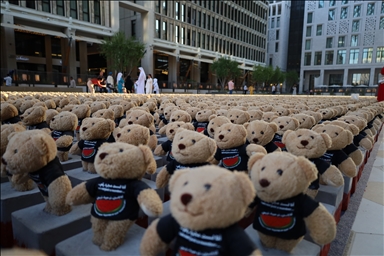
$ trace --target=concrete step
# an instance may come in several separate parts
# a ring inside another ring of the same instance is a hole
[[[351,195],[352,184],[353,182],[353,178],[350,178],[343,175],[344,181],[344,189],[343,196],[342,207],[342,211],[346,211],[348,208],[349,203]]]
[[[158,144],[161,144],[169,140],[168,139],[165,135],[164,137],[162,137],[158,138]]]
[[[344,186],[335,187],[329,186],[320,185],[320,187],[317,195],[315,199],[315,200],[324,204],[325,205],[330,205],[335,207],[335,211],[333,215],[335,218],[336,222],[339,222],[341,215],[342,208],[342,204],[344,192]]]
[[[73,187],[85,181],[86,181],[97,178],[100,176],[97,174],[91,174],[85,171],[84,172],[82,166],[81,168],[77,168],[66,172],[71,182],[72,186]]]
[[[56,216],[44,212],[45,203],[43,203],[14,212],[12,214],[13,236],[14,234],[15,245],[22,247],[37,249],[44,251],[47,255],[53,255],[55,252],[55,247],[58,243],[90,228],[91,227],[90,218],[90,214],[91,204],[77,206],[73,207],[71,212],[62,216]]]
[[[61,163],[63,167],[64,171],[72,170],[73,169],[82,167],[81,157],[76,155],[69,155],[69,160]]]
[[[8,177],[1,177],[0,183],[2,183],[9,182],[9,181]]]

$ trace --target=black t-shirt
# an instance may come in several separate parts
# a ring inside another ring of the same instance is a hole
[[[192,168],[194,168],[202,166],[209,165],[209,163],[200,163],[186,164],[182,164],[180,163],[174,159],[173,159],[166,165],[166,169],[169,174],[172,175],[173,175],[174,172],[181,169]]]
[[[264,234],[277,237],[283,239],[297,239],[305,235],[306,229],[304,218],[309,217],[320,204],[307,195],[299,194],[297,196],[287,199],[269,203],[261,200],[257,195],[254,203],[257,205],[255,218],[253,225],[254,228]]]
[[[76,132],[80,133],[79,132],[80,128],[82,124],[83,119],[78,119],[78,126],[76,128]]]
[[[164,243],[169,244],[172,240],[176,238],[175,246],[173,251],[173,255],[181,256],[204,255],[214,256],[215,255],[226,255],[230,256],[234,255],[241,256],[250,255],[256,248],[255,246],[242,228],[238,224],[234,224],[226,228],[220,229],[209,229],[198,231],[191,230],[180,226],[171,214],[170,214],[160,219],[157,225],[157,232],[160,238]]]
[[[247,144],[244,144],[240,146],[235,148],[227,149],[223,149],[217,148],[214,158],[219,161],[221,161],[220,166],[229,170],[232,171],[236,170],[241,171],[247,170],[247,164],[249,157],[247,154],[246,150]]]
[[[352,143],[348,145],[342,150],[348,155],[356,151],[357,150],[358,150],[357,146],[354,144]]]
[[[367,136],[365,132],[362,132],[358,134],[359,135],[354,136],[353,142],[355,145],[359,145],[361,141],[362,140]]]
[[[28,130],[32,130],[39,129],[49,128],[50,130],[50,128],[46,122],[47,121],[45,121],[41,122],[41,123],[30,126],[28,126]]]
[[[330,150],[332,151],[327,151],[324,155],[320,157],[320,159],[325,161],[336,166],[337,166],[347,159],[348,159],[348,155],[347,155],[341,150]]]
[[[36,183],[42,195],[48,197],[48,187],[53,181],[62,176],[66,175],[58,158],[56,156],[55,159],[48,163],[46,166],[39,170],[34,172],[29,173],[29,177]]]
[[[149,189],[148,185],[142,181],[134,179],[115,179],[111,180],[100,177],[86,182],[86,189],[91,197],[95,198],[91,212],[92,216],[100,219],[115,220],[124,220],[128,219],[133,221],[137,219],[140,207],[137,201],[138,196],[142,190]]]
[[[204,132],[206,130],[209,123],[210,122],[197,122],[197,121],[193,123],[195,130],[195,131],[200,132]]]
[[[21,120],[19,115],[18,115],[16,116],[15,116],[6,120],[3,121],[2,124],[14,124],[20,122]]]
[[[317,175],[317,179],[312,182],[309,187],[309,189],[314,190],[318,190],[320,186],[319,187],[319,183],[320,175],[324,174],[326,170],[330,167],[331,164],[319,158],[311,158],[313,159],[308,159],[313,163],[314,163],[318,171]]]
[[[284,143],[282,143],[282,139],[283,135],[280,135],[276,133],[273,139],[272,140],[273,143],[283,151],[287,151],[286,147]]]
[[[74,137],[74,132],[72,131],[59,131],[55,130],[51,132],[51,135],[52,137],[55,141],[61,137],[61,136],[66,135],[73,137]],[[57,150],[60,151],[69,151],[72,145],[67,146],[69,147],[58,147]]]
[[[78,146],[81,150],[82,148],[82,153],[81,157],[82,161],[93,163],[99,147],[104,143],[108,142],[107,141],[106,139],[101,139],[99,140],[90,141],[88,140],[81,140],[78,142]]]
[[[167,152],[166,162],[167,160],[168,162],[174,160],[174,158],[172,154],[172,141],[168,140],[167,141],[161,144],[162,148],[165,152]]]
[[[125,118],[123,115],[122,117],[116,118],[115,118],[114,122],[115,120],[115,127],[118,127],[121,120]]]
[[[114,137],[112,133],[110,133],[112,134],[108,137],[107,142],[110,143],[116,142]]]

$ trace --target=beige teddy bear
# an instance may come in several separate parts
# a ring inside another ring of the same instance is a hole
[[[249,123],[245,123],[244,126],[246,128],[247,134],[247,142],[252,144],[256,144],[264,147],[268,153],[270,153],[276,151],[281,151],[281,149],[272,141],[278,129],[276,124],[272,122],[270,123],[260,120],[255,120]]]
[[[52,118],[58,114],[60,113],[57,110],[53,109],[49,109],[47,110],[46,111],[46,121],[48,125],[49,127],[50,125],[50,121],[51,123]]]
[[[154,159],[151,150],[146,146],[136,146],[120,142],[101,145],[95,159],[95,168],[100,177],[80,184],[73,188],[66,198],[66,202],[71,205],[87,204],[92,202],[93,206],[91,210],[91,221],[94,234],[93,239],[93,243],[99,246],[101,250],[109,251],[114,250],[123,243],[128,230],[135,222],[138,217],[140,207],[145,214],[151,217],[158,217],[162,212],[162,202],[158,194],[145,183],[141,180],[149,166],[153,166]],[[156,169],[150,169],[150,174],[154,173]]]
[[[38,107],[32,107],[27,109],[20,117],[24,125],[27,126],[27,130],[41,129],[46,132],[49,133],[51,132],[48,125],[46,121],[46,110],[45,108],[41,106],[36,106]]]
[[[274,118],[272,122],[276,124],[278,129],[272,141],[283,151],[286,151],[284,143],[282,143],[282,137],[286,131],[291,130],[295,131],[294,130],[298,129],[299,125],[299,121],[295,118],[287,116],[280,116],[282,117]]]
[[[76,130],[76,137],[78,142],[80,139],[80,128],[83,120],[86,118],[90,117],[91,113],[91,111],[90,106],[89,106],[86,104],[82,104],[74,107],[71,112],[77,116],[78,118],[78,124]]]
[[[317,123],[314,117],[313,117],[309,115],[300,113],[301,114],[295,114],[291,116],[299,121],[299,128],[311,129]]]
[[[181,121],[186,123],[190,123],[192,120],[192,118],[189,113],[183,110],[174,110],[171,115],[169,120],[170,122]]]
[[[214,166],[206,166],[193,169],[178,170],[172,177],[170,181],[169,189],[172,194],[170,205],[171,214],[165,216],[152,222],[146,231],[141,241],[140,249],[141,255],[154,256],[166,251],[168,245],[175,239],[176,241],[173,252],[178,255],[219,255],[261,255],[244,231],[237,223],[242,218],[247,207],[255,194],[252,184],[246,174],[237,172],[229,172],[225,169]]]
[[[227,117],[223,116],[211,115],[209,118],[209,122],[207,126],[207,128],[204,132],[204,134],[209,136],[210,138],[214,138],[215,132],[222,125],[226,123],[230,123],[231,122]]]
[[[27,131],[9,134],[9,142],[5,154],[3,155],[2,162],[7,170],[13,175],[19,175],[28,174],[31,179],[36,183],[40,191],[46,202],[45,212],[56,215],[63,215],[71,211],[71,207],[65,203],[65,198],[72,187],[69,179],[64,172],[59,159],[56,157],[57,153],[56,144],[52,137],[44,131],[38,130]]]
[[[150,130],[146,127],[145,127],[141,125],[134,124],[130,125],[127,125],[121,128],[117,127],[113,132],[113,136],[115,137],[115,141],[118,142],[122,142],[137,146],[142,145],[148,145],[150,138]]]
[[[232,123],[237,124],[243,124],[249,121],[250,120],[250,116],[249,113],[243,110],[237,109],[230,109],[227,114],[227,117]]]
[[[21,122],[21,120],[19,115],[18,110],[13,104],[6,102],[2,102],[0,106],[1,114],[0,118],[2,124],[12,124]]]
[[[314,241],[321,245],[330,243],[336,237],[336,223],[333,217],[322,204],[315,201],[304,193],[308,187],[317,177],[316,168],[310,161],[303,157],[298,157],[286,152],[274,152],[266,155],[257,153],[251,157],[248,164],[252,181],[256,191],[256,197],[251,207],[257,206],[253,227],[258,231],[260,239],[263,245],[269,248],[274,248],[288,252],[291,252],[295,247],[303,238],[307,230]]]
[[[193,123],[195,130],[196,131],[200,133],[204,133],[207,128],[207,126],[209,122],[209,117],[212,115],[216,114],[216,111],[213,109],[203,109],[205,110],[201,110],[195,115],[196,122]]]

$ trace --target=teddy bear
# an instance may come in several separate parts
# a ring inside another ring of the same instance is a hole
[[[46,203],[44,211],[51,214],[60,216],[66,214],[71,211],[71,206],[65,203],[65,199],[68,193],[71,189],[71,183],[68,177],[64,172],[61,164],[57,156],[56,144],[53,138],[47,133],[41,130],[32,130],[28,131],[13,133],[8,136],[9,143],[5,152],[2,158],[2,162],[8,172],[14,175],[19,175],[28,174],[28,177],[34,181],[39,189]]]
[[[250,116],[250,118],[249,122],[251,122],[255,120],[261,120],[263,115],[263,112],[261,110],[252,108],[251,109],[247,109],[249,110],[247,111]]]
[[[58,114],[60,113],[57,110],[53,109],[49,109],[47,110],[46,111],[46,121],[48,125],[49,127],[50,125],[50,121],[51,123],[52,118]]]
[[[77,141],[81,140],[80,139],[80,128],[84,119],[90,117],[91,113],[91,111],[90,106],[89,106],[86,104],[82,104],[74,107],[71,112],[75,114],[78,118],[78,124],[75,132]]]
[[[257,206],[253,227],[258,233],[261,241],[263,245],[269,248],[273,248],[288,252],[291,252],[302,239],[308,229],[311,238],[320,245],[329,244],[336,237],[336,223],[334,218],[321,203],[320,204],[304,193],[317,176],[315,165],[303,156],[298,157],[288,152],[274,152],[266,155],[259,153],[254,154],[250,159],[248,165],[249,166],[251,179],[256,191],[256,197],[250,207]]]
[[[196,121],[195,117],[197,113],[197,111],[198,113],[200,109],[199,109],[195,107],[189,107],[185,110],[191,117],[191,121],[192,123]]]
[[[282,143],[282,137],[286,131],[291,130],[295,131],[294,130],[298,129],[299,125],[299,121],[295,118],[288,116],[282,116],[272,120],[272,122],[276,124],[278,129],[273,139],[272,140],[282,151],[286,151],[284,143]]]
[[[243,216],[248,204],[252,201],[255,192],[251,182],[245,173],[237,172],[231,172],[216,166],[204,166],[199,168],[179,170],[170,179],[169,189],[172,195],[170,202],[170,214],[152,222],[146,231],[141,241],[140,250],[141,255],[154,256],[161,252],[165,252],[169,244],[175,239],[175,245],[172,249],[175,255],[261,255],[244,231],[237,223]]]
[[[277,106],[276,105],[275,110],[279,117],[280,116],[288,116],[292,114],[292,111],[289,109],[285,107],[281,106]]]
[[[172,122],[178,121],[182,121],[186,123],[190,123],[192,120],[192,119],[188,112],[187,112],[183,110],[177,110],[173,111],[170,117],[169,121]]]
[[[247,172],[247,163],[249,158],[253,153],[258,152],[267,153],[265,149],[261,146],[254,144],[247,144],[246,141],[247,132],[244,126],[231,123],[226,123],[219,127],[215,135],[214,140],[216,141],[217,149],[214,158],[211,162],[213,164],[218,164],[223,167],[231,171],[237,170],[238,171],[243,171]]]
[[[281,149],[272,141],[278,129],[276,124],[272,122],[270,123],[260,120],[255,120],[249,123],[245,123],[244,126],[246,128],[247,134],[247,143],[254,144],[256,144],[262,146],[266,149],[267,153],[270,153],[276,151],[281,151]]]
[[[300,113],[312,116],[314,119],[315,117],[315,120],[316,124],[320,122],[323,118],[322,114],[320,112],[316,112],[311,110],[305,110],[307,111],[303,111]]]
[[[238,109],[230,109],[227,114],[227,118],[233,123],[236,124],[243,124],[249,121],[250,120],[250,116],[248,112]]]
[[[105,109],[107,108],[105,104],[103,104],[105,103],[100,101],[97,101],[93,102],[90,106],[91,110],[91,114],[92,114],[97,111],[101,109]]]
[[[316,196],[319,188],[320,180],[323,184],[338,187],[344,184],[343,176],[336,166],[332,165],[324,160],[320,159],[327,151],[331,147],[332,141],[328,134],[324,133],[318,133],[308,129],[299,129],[295,131],[285,131],[282,141],[286,146],[287,151],[297,156],[303,156],[305,157],[315,164],[317,171],[317,179],[311,183],[306,193],[313,198]]]
[[[173,111],[175,111],[179,109],[177,106],[173,105],[168,105],[170,106],[164,107],[163,114],[160,114],[159,112],[159,117],[160,123],[158,125],[159,128],[161,128],[166,125],[167,125],[169,121]]]
[[[75,131],[78,123],[78,119],[76,115],[68,111],[63,111],[51,119],[50,126],[52,130],[51,135],[55,141],[57,146],[57,155],[60,161],[63,162],[68,161],[68,154],[73,142],[74,135],[74,131]]]
[[[209,122],[207,126],[207,128],[204,132],[204,135],[208,135],[210,138],[214,138],[215,132],[222,124],[231,122],[227,117],[223,116],[218,116],[214,114],[209,117]]]
[[[99,148],[103,143],[107,143],[108,138],[114,130],[115,125],[114,121],[108,119],[100,118],[85,118],[82,122],[80,129],[80,141],[73,144],[69,152],[70,154],[81,155],[83,170],[92,173],[96,173],[94,166],[94,160]]]
[[[373,144],[373,135],[371,131],[367,126],[367,122],[365,119],[355,116],[349,115],[344,116],[337,119],[340,121],[343,121],[349,124],[352,124],[358,127],[360,131],[359,134],[360,135],[363,137],[369,139]]]
[[[50,130],[48,125],[46,121],[46,110],[45,108],[41,106],[36,106],[38,107],[34,107],[28,108],[20,117],[22,122],[26,127],[27,125],[27,130],[41,129],[46,132],[50,134]]]
[[[207,128],[207,126],[209,122],[209,117],[212,115],[216,114],[216,111],[213,109],[204,109],[206,110],[201,110],[197,113],[195,117],[196,121],[193,124],[195,128],[195,131],[202,133],[204,133]]]
[[[112,109],[100,109],[92,114],[91,117],[98,118],[102,118],[111,120],[115,121],[114,112]],[[112,133],[111,134],[106,141],[110,143],[115,142],[115,139]]]
[[[177,122],[173,122],[169,123],[161,128],[158,133],[161,135],[165,134],[166,135],[168,140],[157,146],[154,151],[154,155],[159,156],[167,155],[166,157],[166,161],[171,161],[174,159],[172,153],[172,145],[174,137],[176,133],[179,128],[183,128],[189,130],[194,131],[194,127],[191,123],[187,123],[179,121],[175,121]]]
[[[2,124],[12,124],[21,122],[21,120],[19,115],[18,110],[13,104],[6,102],[2,102],[0,106],[1,114],[0,118]]]
[[[150,131],[148,128],[141,125],[135,124],[131,124],[133,125],[127,125],[123,127],[122,128],[118,127],[114,129],[113,134],[114,137],[116,142],[122,142],[137,146],[142,145],[148,145],[150,138]]]
[[[171,150],[173,159],[165,166],[162,169],[158,174],[156,178],[156,184],[158,188],[162,188],[167,185],[170,177],[177,171],[181,169],[188,168],[194,168],[205,165],[209,164],[209,161],[211,161],[216,151],[216,144],[214,140],[206,136],[195,131],[191,131],[183,128],[179,128],[174,136]]]
[[[114,115],[115,126],[118,127],[119,123],[120,123],[121,119],[125,118],[124,114],[124,110],[122,106],[120,105],[112,105],[108,108],[113,111]]]
[[[299,122],[299,128],[311,129],[317,123],[314,117],[313,117],[309,115],[300,113],[301,114],[295,114],[291,115],[292,117],[297,119]]]
[[[319,124],[312,128],[313,131],[320,133],[327,133],[332,140],[331,146],[324,155],[319,158],[323,160],[334,165],[346,176],[351,178],[355,177],[357,173],[355,162],[342,150],[347,146],[353,142],[353,136],[351,132],[339,126],[329,124],[325,125]]]
[[[73,188],[67,196],[66,201],[69,205],[76,205],[93,203],[91,210],[91,218],[92,228],[94,235],[92,240],[94,244],[98,245],[101,250],[108,251],[114,250],[124,242],[127,231],[135,222],[138,217],[140,207],[145,214],[151,217],[158,217],[162,212],[162,202],[158,194],[145,183],[141,180],[150,165],[151,167],[155,161],[150,148],[142,145],[136,146],[121,142],[114,142],[116,143],[105,144],[100,147],[96,155],[94,164],[96,172],[101,176],[99,177],[82,183]],[[155,172],[156,168],[149,171],[152,175]]]
[[[34,100],[25,100],[25,102],[24,100],[20,106],[20,109],[19,109],[21,113],[23,113],[28,109],[32,107],[33,107],[33,105],[37,102]]]
[[[322,120],[321,120],[317,123],[321,123],[320,124],[325,121],[330,120],[332,120],[336,114],[336,110],[330,108],[326,108],[324,109],[320,109],[316,111],[322,114]]]
[[[221,108],[217,110],[216,113],[217,116],[225,116],[226,118],[228,111],[229,110]]]
[[[268,111],[267,112],[263,112],[262,119],[260,119],[266,122],[271,122],[275,119],[279,117],[277,113],[276,112]]]

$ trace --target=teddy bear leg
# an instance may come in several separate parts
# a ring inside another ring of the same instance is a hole
[[[83,172],[84,170],[85,172],[88,171],[88,162],[82,161]]]
[[[276,241],[276,248],[280,250],[288,252],[292,252],[292,251],[296,246],[303,238],[302,236],[301,238],[297,239],[289,239],[291,240],[277,238]]]
[[[114,250],[122,244],[123,244],[127,232],[134,222],[130,220],[123,220],[119,221],[109,221],[105,230],[105,233],[102,245],[100,247],[101,250],[108,251]]]
[[[155,135],[154,135],[150,136],[150,137],[148,145],[151,149],[151,150],[155,150],[157,145],[158,139],[157,141],[157,136]]]
[[[76,135],[76,140],[79,141],[80,141],[80,137],[79,132],[76,131],[75,133]]]
[[[66,197],[69,192],[72,188],[70,181],[68,177],[68,176],[65,175],[58,178],[51,183],[48,188],[48,192],[49,196],[48,201],[51,207],[50,213],[59,216],[64,215],[70,212],[71,210],[71,206],[66,203]]]
[[[28,180],[22,183],[18,184],[13,184],[16,191],[20,191],[20,192],[32,190],[35,186],[34,187],[34,182],[30,179],[28,179]]]
[[[43,196],[44,199],[46,203],[45,208],[44,207],[43,211],[50,214],[52,210],[52,208],[50,204],[49,199],[48,197]]]
[[[92,174],[96,174],[96,172],[95,168],[94,163],[88,163],[88,172]]]
[[[91,215],[91,220],[93,233],[94,235],[92,241],[94,244],[100,246],[103,242],[104,231],[106,230],[106,225],[107,227],[108,220],[99,219],[92,216]]]
[[[362,163],[363,159],[363,155],[361,151],[357,149],[353,152],[349,154],[349,156],[354,162],[356,166],[358,166]]]
[[[260,232],[258,232],[260,240],[265,247],[270,248],[275,248],[276,246],[276,242],[277,238],[272,236],[266,235]]]
[[[163,168],[158,174],[156,177],[156,184],[157,188],[164,188],[168,183],[171,176],[166,169],[166,167],[163,167]]]
[[[68,160],[68,152],[61,151],[57,151],[57,157],[58,157],[60,162],[64,162]]]
[[[307,195],[314,199],[318,193],[318,190],[308,188],[306,192]]]

